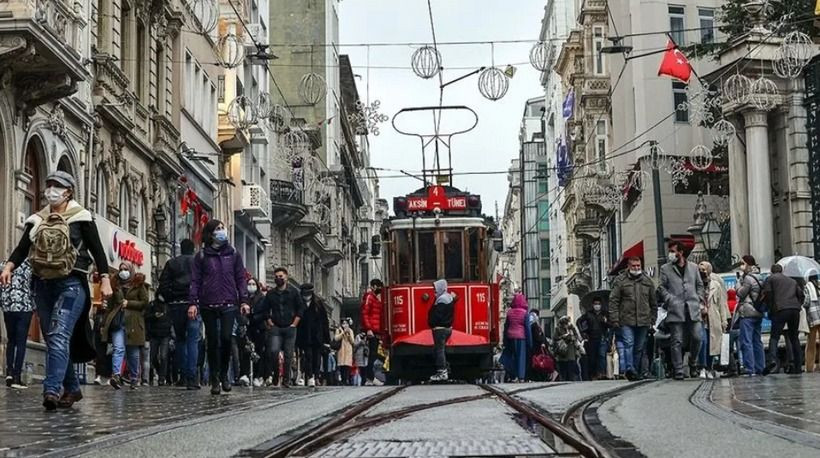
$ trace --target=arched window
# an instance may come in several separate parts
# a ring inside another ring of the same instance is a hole
[[[42,143],[36,138],[32,138],[27,145],[24,163],[24,170],[31,178],[26,193],[23,211],[28,215],[32,214],[40,209],[44,204],[43,192],[44,190],[44,176],[41,164],[43,163],[43,150]]]
[[[105,172],[101,169],[97,169],[95,189],[96,197],[95,210],[99,215],[107,216],[108,196],[108,191],[107,178]]]
[[[66,172],[72,175],[73,177],[73,172],[71,163],[68,156],[67,155],[63,155],[60,159],[58,163],[57,170]]]
[[[131,200],[130,189],[126,180],[124,179],[120,183],[119,204],[120,213],[119,218],[119,225],[124,229],[128,230],[129,221],[131,216],[130,213],[130,204]]]

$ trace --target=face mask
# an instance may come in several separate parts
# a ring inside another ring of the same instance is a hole
[[[55,206],[60,204],[64,202],[67,198],[66,193],[67,189],[51,186],[46,189],[44,194],[46,199],[50,205]]]
[[[130,271],[125,270],[121,270],[120,272],[119,270],[118,277],[123,281],[127,281],[130,279],[131,275]]]
[[[213,235],[214,241],[218,243],[219,244],[223,244],[227,242],[228,240],[228,235],[226,230],[225,229],[222,229],[214,231]]]
[[[669,252],[667,256],[667,258],[668,262],[673,263],[677,262],[678,259],[676,254],[672,252]]]
[[[284,278],[275,278],[275,284],[278,286],[282,286],[286,283],[285,282]]]
[[[347,323],[342,323],[342,328],[345,330],[349,328],[347,327],[349,327]]]
[[[642,270],[640,269],[629,270],[630,275],[634,276],[635,277],[639,276],[642,274]]]
[[[593,309],[595,312],[599,312],[601,309],[602,308],[600,304],[593,304]]]
[[[308,302],[312,300],[313,296],[314,295],[303,295],[302,297],[305,302]]]
[[[254,294],[256,293],[258,289],[256,285],[248,285],[247,288],[248,293],[250,294]]]

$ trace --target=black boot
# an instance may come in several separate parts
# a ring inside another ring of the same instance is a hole
[[[187,390],[199,390],[201,387],[196,378],[197,377],[191,377],[187,379]]]
[[[211,377],[210,384],[211,384],[211,388],[210,393],[213,395],[219,395],[221,391],[220,388],[220,384],[217,378],[215,377]]]
[[[227,377],[222,378],[221,386],[223,391],[227,393],[231,391],[232,387],[232,386]]]

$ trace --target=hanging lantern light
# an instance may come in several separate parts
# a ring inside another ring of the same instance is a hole
[[[252,126],[257,124],[258,118],[256,108],[252,100],[244,96],[238,96],[229,105],[227,111],[228,119],[235,128],[242,130],[247,129]]]
[[[730,140],[734,137],[736,130],[733,124],[725,119],[721,119],[714,124],[711,129],[713,144],[717,146],[722,146],[727,145]]]
[[[531,65],[537,70],[543,72],[547,70],[549,65],[549,60],[550,46],[548,42],[539,41],[531,48],[529,56]]]
[[[723,95],[727,102],[741,105],[747,103],[751,94],[752,80],[747,77],[738,73],[727,78],[723,85]]]
[[[219,39],[215,45],[215,52],[221,66],[230,69],[238,67],[243,62],[245,55],[245,49],[241,38],[231,32],[219,38]]]
[[[426,79],[432,78],[440,72],[441,68],[441,55],[435,47],[431,46],[425,46],[418,49],[412,54],[411,61],[411,67],[415,74],[421,78]]]
[[[786,79],[793,79],[800,75],[803,67],[799,65],[796,65],[795,61],[788,55],[788,51],[781,47],[776,50],[772,60],[772,67],[773,71],[778,77]]]
[[[690,151],[690,162],[693,168],[700,171],[708,169],[713,164],[713,157],[711,149],[703,145],[697,145]]]
[[[281,145],[284,150],[285,156],[292,160],[297,157],[305,156],[310,151],[310,140],[306,133],[298,129],[295,129],[288,132],[282,136]]]
[[[813,57],[815,48],[813,40],[805,33],[798,31],[792,31],[784,37],[781,47],[790,58],[801,67],[804,67],[809,61]]]
[[[275,106],[276,106],[270,93],[264,91],[259,93],[256,103],[257,111],[257,115],[259,119],[270,119],[273,114],[273,110]]]
[[[298,92],[301,99],[306,103],[310,105],[315,105],[321,101],[326,95],[327,87],[324,77],[312,72],[303,76],[299,84]]]
[[[203,33],[210,34],[217,27],[219,16],[219,11],[218,6],[215,0],[192,0],[187,2],[189,8],[199,23],[199,25]]]
[[[496,67],[490,67],[483,70],[479,76],[478,84],[479,90],[484,97],[492,101],[497,101],[505,96],[509,87],[509,79],[502,70]]]
[[[778,96],[779,94],[777,86],[772,80],[764,77],[761,77],[753,82],[750,94],[750,103],[760,110],[769,111],[777,106]]]
[[[281,132],[287,124],[287,119],[288,113],[287,109],[283,106],[279,104],[274,104],[270,111],[270,115],[268,120],[272,128],[277,132]]]

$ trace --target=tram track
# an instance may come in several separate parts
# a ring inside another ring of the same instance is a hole
[[[239,452],[238,457],[267,458],[321,456],[321,451],[334,444],[342,442],[356,434],[386,423],[404,419],[413,414],[436,408],[492,399],[498,401],[513,411],[519,426],[535,434],[553,450],[555,456],[575,456],[601,458],[621,455],[612,452],[611,438],[597,439],[597,431],[590,429],[584,414],[588,410],[639,385],[634,384],[621,387],[587,398],[572,405],[567,413],[559,419],[517,397],[519,393],[550,388],[563,385],[559,383],[534,387],[528,387],[507,392],[491,385],[478,385],[479,393],[430,402],[414,404],[382,412],[376,412],[377,408],[385,406],[385,402],[404,392],[406,387],[391,388],[369,397],[349,407],[286,433],[267,443]]]

